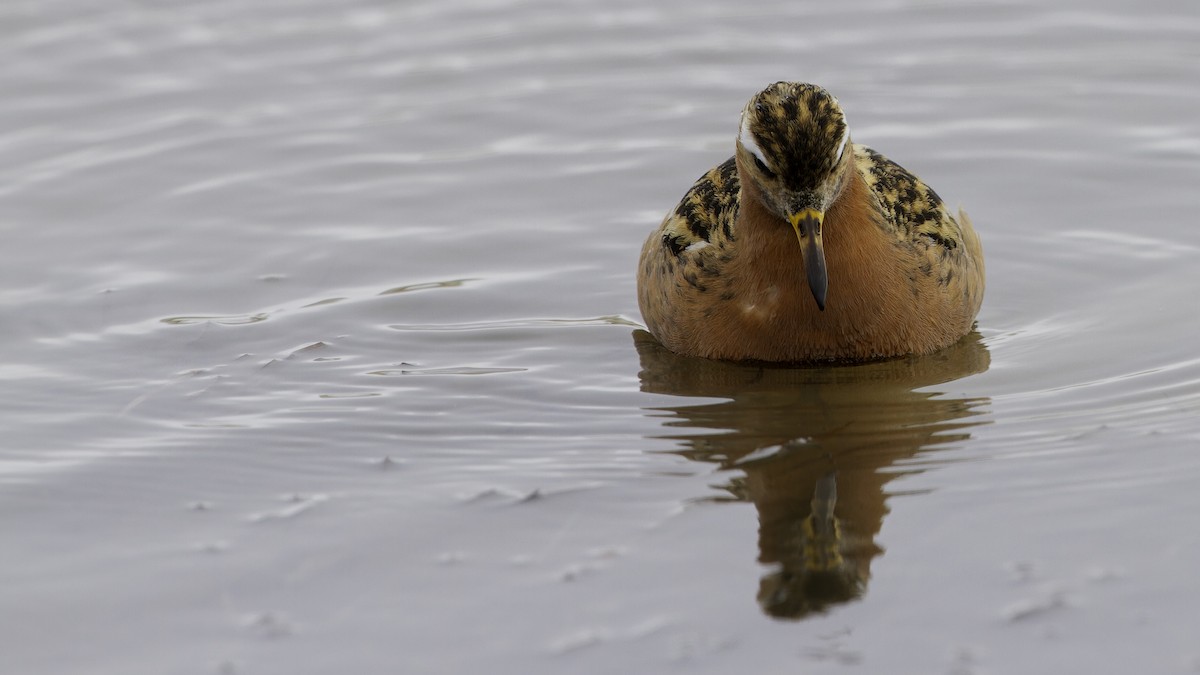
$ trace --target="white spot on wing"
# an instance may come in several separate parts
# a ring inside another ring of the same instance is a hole
[[[744,148],[750,152],[769,168],[771,168],[770,164],[766,159],[763,153],[754,140],[753,134],[749,127],[749,119],[743,114],[742,124],[738,139]]]

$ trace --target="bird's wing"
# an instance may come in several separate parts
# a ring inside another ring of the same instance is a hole
[[[703,243],[716,243],[720,240],[732,240],[733,228],[738,208],[740,185],[733,157],[710,170],[696,181],[673,211],[665,219],[660,230],[663,243],[675,256],[686,250],[693,250]]]
[[[856,154],[859,169],[875,196],[886,223],[893,227],[898,238],[912,240],[922,237],[951,251],[957,249],[964,244],[963,230],[936,192],[913,174],[886,157],[866,146],[858,146]]]

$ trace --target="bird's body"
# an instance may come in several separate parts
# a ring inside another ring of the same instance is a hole
[[[865,146],[852,144],[837,100],[815,85],[776,83],[754,97],[744,112],[735,156],[702,176],[643,246],[638,277],[639,304],[649,330],[671,351],[710,358],[788,362],[870,359],[931,352],[954,343],[971,329],[984,292],[984,264],[979,240],[964,212],[953,216],[935,192],[906,170]]]

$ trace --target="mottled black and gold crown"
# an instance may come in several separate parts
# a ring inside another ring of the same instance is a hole
[[[849,137],[849,131],[845,116],[836,98],[817,85],[791,82],[776,82],[754,96],[743,110],[738,141],[751,156],[757,169],[769,180],[778,181],[783,188],[796,192],[813,192],[833,176],[845,150]]]

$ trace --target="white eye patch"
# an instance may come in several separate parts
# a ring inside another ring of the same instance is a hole
[[[770,168],[770,164],[767,161],[762,151],[754,140],[753,134],[749,127],[749,120],[744,114],[743,116],[741,128],[738,139],[744,148],[750,152],[764,165]]]
[[[839,144],[836,156],[838,162],[841,159],[848,141],[849,135],[849,129],[848,124],[843,116],[844,128],[843,134]]]

